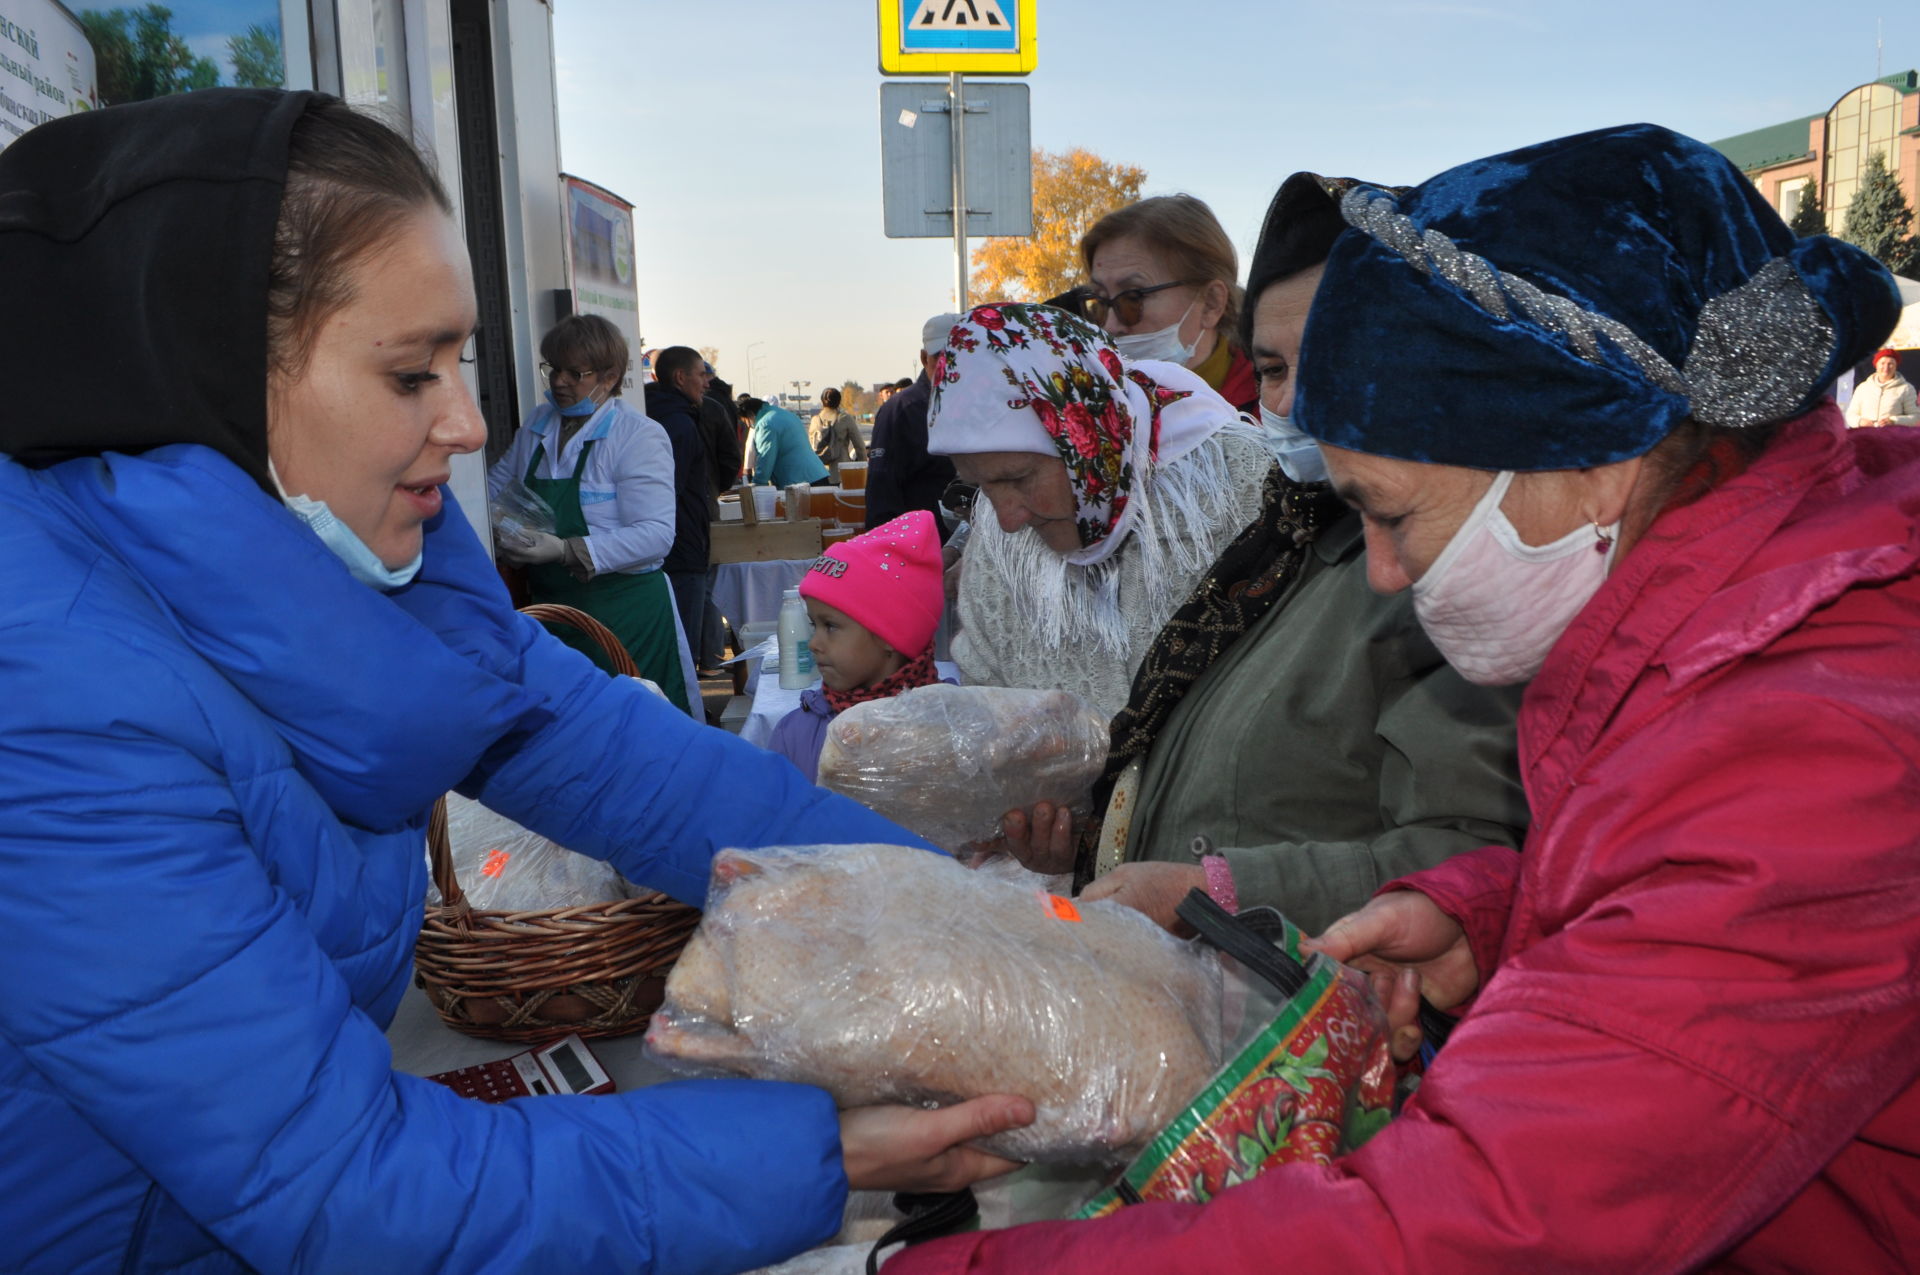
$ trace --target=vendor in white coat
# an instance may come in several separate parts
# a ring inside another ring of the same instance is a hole
[[[1890,347],[1876,351],[1873,360],[1875,372],[1856,385],[1845,412],[1849,428],[1920,425],[1920,411],[1914,386],[1900,375],[1898,353]]]
[[[554,510],[555,531],[495,537],[500,557],[526,567],[531,599],[577,607],[610,628],[631,656],[641,675],[658,684],[678,707],[688,709],[671,589],[660,568],[674,540],[673,456],[665,430],[620,397],[629,356],[625,339],[610,322],[592,314],[565,318],[541,339],[542,371],[551,388],[489,473],[489,497],[498,509],[501,492],[516,479]],[[558,635],[592,656],[598,647],[568,629]]]

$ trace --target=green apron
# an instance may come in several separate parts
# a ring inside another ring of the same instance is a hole
[[[665,576],[657,570],[638,575],[610,571],[581,582],[561,563],[534,565],[527,570],[529,593],[533,601],[563,604],[584,611],[611,630],[631,656],[641,676],[655,682],[681,711],[688,711],[685,679],[680,659],[676,615],[671,591]],[[553,509],[556,520],[555,534],[564,539],[587,536],[588,531],[579,497],[580,479],[596,439],[584,443],[570,478],[536,478],[545,443],[537,444],[524,479],[525,486]],[[611,673],[612,669],[597,643],[570,626],[557,626],[555,635]]]

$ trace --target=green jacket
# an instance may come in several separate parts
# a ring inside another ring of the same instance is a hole
[[[1209,836],[1231,867],[1241,907],[1272,905],[1311,933],[1364,904],[1379,885],[1485,844],[1519,845],[1529,816],[1517,772],[1514,719],[1523,687],[1487,688],[1470,685],[1448,666],[1420,629],[1407,592],[1384,598],[1367,588],[1360,520],[1349,514],[1321,534],[1285,596],[1202,676],[1173,714],[1146,758],[1128,837],[1127,859],[1195,862],[1190,849],[1196,835]]]

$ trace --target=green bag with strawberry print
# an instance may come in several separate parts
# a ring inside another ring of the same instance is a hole
[[[1251,974],[1243,1043],[1209,1084],[1128,1167],[1119,1179],[1084,1205],[1073,1217],[1096,1218],[1148,1199],[1202,1202],[1274,1165],[1300,1161],[1324,1163],[1363,1144],[1392,1118],[1398,1072],[1391,1058],[1385,1017],[1363,974],[1320,955],[1301,953],[1301,932],[1269,907],[1231,915],[1198,890],[1179,906],[1180,915]]]

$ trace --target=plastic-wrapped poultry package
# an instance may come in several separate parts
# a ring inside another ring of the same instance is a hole
[[[999,876],[977,874],[942,856],[897,846],[869,845],[724,852],[717,856],[704,920],[667,982],[666,999],[646,1035],[649,1053],[679,1070],[800,1081],[828,1089],[843,1108],[890,1101],[937,1106],[989,1093],[1022,1093],[1037,1104],[1036,1123],[982,1142],[985,1149],[1020,1161],[1117,1163],[1136,1153],[1204,1086],[1219,1064],[1220,966],[1138,913],[1111,903],[1077,903]]]
[[[474,908],[507,911],[532,911],[583,906],[627,898],[639,893],[608,862],[572,852],[467,798],[451,792],[447,796],[448,835],[455,876],[469,904]],[[443,902],[430,884],[428,903]]]
[[[1092,789],[1106,761],[1108,721],[1073,695],[1060,691],[941,684],[912,689],[894,697],[858,704],[839,714],[828,726],[818,765],[819,784],[851,798],[953,852],[997,835],[1002,814],[1045,800],[1087,813]]]

